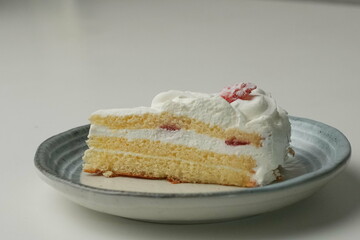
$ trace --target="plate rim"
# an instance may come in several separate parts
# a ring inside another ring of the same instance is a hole
[[[94,192],[101,194],[115,196],[137,197],[154,198],[197,198],[201,197],[238,196],[246,194],[257,194],[278,191],[294,187],[320,179],[335,173],[347,164],[351,155],[351,146],[349,141],[343,133],[334,127],[318,121],[306,118],[293,116],[289,116],[291,122],[304,122],[311,125],[320,125],[321,128],[331,130],[337,137],[339,143],[342,143],[343,147],[342,151],[332,161],[331,167],[325,168],[321,168],[313,172],[305,174],[283,182],[254,188],[247,188],[233,189],[228,191],[214,192],[188,193],[166,193],[146,192],[128,191],[105,189],[95,187],[86,185],[79,182],[75,182],[50,172],[44,164],[47,157],[48,148],[53,144],[53,142],[60,138],[71,135],[90,126],[89,124],[73,128],[55,135],[43,141],[37,149],[34,159],[34,165],[41,174],[51,180],[59,182],[80,190]]]

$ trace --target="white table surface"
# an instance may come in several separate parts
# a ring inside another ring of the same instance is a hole
[[[360,1],[237,1],[233,0],[211,1],[100,1],[94,0],[4,1],[0,2],[0,126],[1,164],[0,231],[1,239],[88,239],[278,239],[357,239],[360,234],[360,169],[359,135],[360,99]],[[242,81],[250,81],[271,92],[281,106],[292,115],[315,119],[336,127],[348,137],[353,147],[351,162],[345,171],[310,198],[281,210],[233,222],[198,225],[163,225],[133,221],[92,211],[71,202],[39,179],[32,163],[37,146],[48,137],[73,127],[85,124],[90,113],[101,108],[147,106],[157,92],[174,89],[208,92],[217,92],[225,86]]]

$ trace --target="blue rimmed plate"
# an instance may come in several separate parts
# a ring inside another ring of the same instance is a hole
[[[35,156],[35,164],[41,178],[71,200],[85,207],[102,212],[133,219],[156,222],[173,223],[191,223],[223,221],[254,215],[274,210],[294,203],[311,195],[337,174],[343,170],[349,158],[351,151],[350,144],[344,135],[336,129],[325,124],[312,120],[296,117],[290,117],[292,128],[292,146],[296,153],[295,157],[286,162],[283,171],[285,177],[284,181],[261,187],[253,188],[244,188],[205,184],[174,184],[161,180],[150,180],[124,177],[108,178],[97,176],[91,176],[82,172],[82,156],[87,147],[85,142],[89,129],[89,125],[78,127],[59,134],[48,139],[39,146]]]

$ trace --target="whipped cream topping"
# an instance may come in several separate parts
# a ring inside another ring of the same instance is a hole
[[[94,113],[96,115],[122,115],[152,113],[160,113],[164,111],[177,115],[181,115],[200,120],[211,125],[217,125],[224,129],[231,128],[236,128],[246,132],[254,132],[261,135],[264,139],[260,148],[250,150],[245,146],[236,147],[236,151],[229,151],[229,154],[247,154],[252,152],[257,164],[255,171],[254,179],[259,185],[268,184],[276,179],[273,171],[283,164],[287,156],[291,130],[287,112],[278,106],[271,95],[260,89],[254,89],[246,100],[238,99],[230,103],[217,93],[211,94],[183,91],[171,90],[166,92],[160,93],[152,100],[151,107],[141,107],[129,109],[119,109],[101,110]],[[201,142],[205,145],[210,145],[212,140],[207,140],[202,136],[198,137],[194,134],[193,141]],[[145,133],[141,138],[147,138]],[[229,149],[228,145],[223,149]],[[245,151],[239,150],[240,147]],[[184,145],[187,145],[185,140]]]
[[[286,112],[278,107],[274,99],[267,93],[260,89],[256,89],[251,93],[252,99],[248,100],[243,100],[239,99],[231,103],[228,102],[218,94],[209,94],[184,91],[169,90],[171,91],[161,93],[154,97],[151,105],[151,109],[170,112],[174,114],[184,115],[198,119],[213,125],[218,125],[225,129],[228,128],[256,129],[251,127],[259,122],[277,120],[287,114]]]

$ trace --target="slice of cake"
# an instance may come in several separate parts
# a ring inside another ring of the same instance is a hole
[[[92,114],[90,118],[91,126],[87,143],[89,148],[84,155],[83,171],[90,173],[101,174],[107,177],[120,176],[127,176],[154,179],[165,179],[175,182],[219,184],[246,187],[252,187],[270,183],[279,177],[278,167],[282,165],[288,154],[290,137],[290,124],[286,112],[279,107],[271,96],[251,83],[243,83],[226,88],[218,94],[209,94],[184,91],[170,91],[158,94],[152,101],[151,107],[141,107],[129,109],[118,109],[100,110]]]

